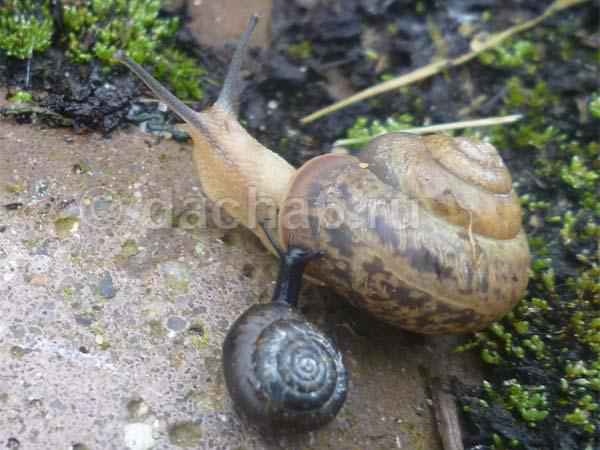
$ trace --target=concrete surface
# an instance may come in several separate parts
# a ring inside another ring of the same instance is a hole
[[[386,449],[435,450],[440,448],[423,373],[432,360],[446,360],[447,354],[437,354],[426,339],[382,326],[341,303],[326,288],[306,286],[301,302],[309,318],[336,337],[352,376],[349,398],[339,417],[328,428],[302,436],[261,437],[241,422],[233,411],[221,377],[221,343],[230,324],[253,302],[268,300],[276,272],[276,262],[245,229],[221,230],[194,220],[203,200],[198,181],[192,171],[190,146],[167,141],[157,143],[154,137],[132,130],[115,134],[111,139],[0,121],[0,205],[23,203],[21,209],[0,208],[0,446],[23,449],[261,449],[265,448],[340,449]]]

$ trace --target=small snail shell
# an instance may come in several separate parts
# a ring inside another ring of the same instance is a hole
[[[305,264],[316,255],[297,248],[291,248],[286,254],[281,253],[281,267],[272,303],[253,306],[237,319],[229,331],[223,345],[223,367],[227,388],[237,410],[254,424],[271,431],[280,427],[297,431],[310,430],[321,426],[332,420],[342,406],[346,397],[348,377],[340,354],[329,339],[312,325],[295,309]]]
[[[331,154],[312,159],[296,170],[280,157],[256,141],[238,124],[236,108],[241,85],[240,66],[257,18],[253,18],[234,56],[218,101],[207,111],[197,113],[178,100],[138,65],[121,55],[116,56],[132,70],[187,123],[194,142],[194,154],[204,191],[210,198],[258,236],[268,248],[273,249],[263,231],[256,227],[256,203],[270,199],[278,210],[279,244],[325,251],[327,255],[309,269],[309,273],[382,320],[412,331],[431,334],[467,332],[480,329],[507,313],[523,295],[527,285],[530,256],[526,237],[521,227],[521,209],[511,184],[511,177],[494,147],[477,141],[440,135],[420,136],[394,133],[377,138],[358,156]],[[377,212],[381,203],[388,213]]]

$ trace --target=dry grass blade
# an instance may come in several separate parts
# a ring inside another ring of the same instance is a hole
[[[460,129],[491,126],[506,124],[515,122],[521,119],[523,116],[519,114],[513,114],[515,115],[502,116],[471,120],[435,125],[412,128],[408,128],[400,131],[400,132],[417,134],[423,134],[454,130]],[[361,138],[354,138],[338,140],[334,143],[334,147],[341,147],[362,144],[366,144],[377,137],[387,133],[382,133],[377,135]]]

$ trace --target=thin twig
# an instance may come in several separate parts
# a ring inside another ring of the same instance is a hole
[[[428,78],[446,69],[458,66],[471,60],[483,52],[499,46],[505,40],[517,34],[535,27],[545,19],[560,11],[588,1],[590,0],[557,0],[548,7],[544,13],[533,19],[523,22],[498,33],[493,34],[486,40],[478,44],[476,48],[465,54],[453,59],[442,59],[431,63],[414,71],[390,80],[378,84],[315,112],[301,119],[301,124],[306,124],[360,101]]]
[[[432,397],[434,413],[439,434],[442,441],[444,450],[464,450],[462,439],[462,435],[456,402],[454,396],[446,391],[440,378],[434,378],[431,382],[430,386]]]
[[[443,445],[443,450],[464,450],[461,426],[456,400],[448,388],[450,384],[450,377],[458,375],[456,358],[452,356],[452,349],[455,348],[457,339],[439,336],[430,336],[426,338],[428,346],[432,350],[430,364],[426,371],[426,379],[430,391],[433,409],[437,430]],[[442,355],[451,355],[445,357]]]
[[[512,115],[492,117],[488,118],[463,121],[427,126],[403,129],[397,131],[404,133],[423,134],[467,128],[481,127],[485,127],[511,123],[518,121],[523,117],[521,114],[516,114]],[[379,136],[386,134],[386,132],[374,135],[358,138],[352,138],[339,140],[334,143],[333,147],[340,147],[354,145],[365,144]]]

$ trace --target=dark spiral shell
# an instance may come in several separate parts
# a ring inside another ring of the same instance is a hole
[[[301,431],[317,428],[332,420],[344,403],[347,391],[348,377],[341,356],[331,341],[290,306],[279,303],[252,306],[235,322],[227,336],[223,348],[223,363],[226,385],[237,409],[253,423],[262,428],[271,429],[279,427]]]

